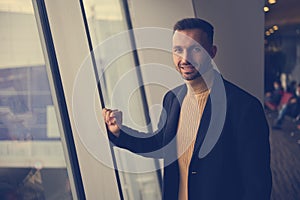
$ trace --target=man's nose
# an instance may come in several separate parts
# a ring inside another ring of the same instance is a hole
[[[191,56],[189,52],[188,51],[184,51],[181,57],[182,57],[182,62],[189,63],[191,63]]]

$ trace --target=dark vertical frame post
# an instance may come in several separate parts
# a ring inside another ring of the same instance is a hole
[[[130,39],[133,51],[134,63],[136,68],[138,80],[141,83],[143,83],[142,74],[140,68],[140,62],[138,57],[138,53],[137,51],[133,27],[131,19],[130,12],[127,0],[120,0],[123,9],[127,24],[129,30],[133,30],[130,33]],[[151,121],[149,113],[148,103],[147,101],[145,89],[143,84],[140,88],[142,98],[144,113],[146,121],[146,122],[148,125]],[[160,188],[161,192],[162,190],[162,175],[161,170],[158,170],[156,171]],[[159,163],[157,159],[154,160],[157,169],[160,169],[160,167]],[[153,132],[152,128],[149,125],[150,130],[148,131]]]
[[[84,7],[83,0],[79,0],[80,5],[83,19],[85,28],[86,36],[87,36],[88,44],[92,61],[95,77],[96,79],[98,92],[101,106],[103,109],[105,106],[105,104],[103,94],[101,90],[100,80],[98,74],[97,65],[95,59],[94,51],[93,50],[93,46],[90,34],[89,28],[85,11]],[[122,190],[119,173],[118,174],[117,166],[116,157],[114,152],[112,143],[109,143],[114,168],[117,184],[119,192],[120,199],[123,200],[124,200],[123,192]],[[109,134],[108,131],[107,127],[106,130],[107,134]]]
[[[43,34],[43,38],[48,58],[51,70],[51,74],[55,90],[61,120],[62,120],[63,133],[65,137],[66,146],[68,152],[70,165],[75,187],[77,199],[83,200],[86,199],[83,184],[78,160],[71,126],[69,115],[67,108],[65,96],[59,69],[56,54],[52,36],[50,27],[46,8],[44,0],[33,0],[36,5],[38,12],[40,22]]]

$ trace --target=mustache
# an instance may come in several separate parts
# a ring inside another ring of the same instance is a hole
[[[197,65],[190,62],[182,62],[181,64],[181,61],[178,65],[179,67],[183,67],[188,66],[196,67]]]

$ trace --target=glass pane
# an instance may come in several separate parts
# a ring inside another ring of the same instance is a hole
[[[72,199],[71,193],[64,155],[53,104],[43,56],[35,19],[31,0],[23,0],[21,1],[4,1],[0,2],[0,24],[1,28],[0,37],[0,142],[0,199]]]
[[[141,131],[149,131],[150,127],[148,125],[144,107],[145,97],[140,86],[140,75],[135,66],[134,55],[132,49],[130,32],[128,33],[128,27],[126,19],[125,10],[123,4],[118,0],[83,0],[88,21],[89,29],[93,45],[98,74],[100,81],[102,94],[104,98],[105,107],[121,109],[123,113],[123,123],[130,127],[134,128]],[[145,173],[138,173],[142,167],[153,166],[159,165],[157,161],[153,159],[145,158],[114,148],[118,167],[124,169],[125,172],[120,172],[120,178],[124,199],[137,199],[152,200],[161,198],[157,171],[153,171]],[[114,52],[125,52],[119,55]],[[125,171],[134,172],[136,173],[129,173]]]

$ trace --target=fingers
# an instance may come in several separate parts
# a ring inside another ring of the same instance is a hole
[[[105,123],[107,123],[109,126],[110,122],[110,117],[113,111],[110,109],[105,108],[102,110],[102,113]]]
[[[109,131],[115,135],[115,136],[119,137],[120,132],[120,128],[122,125],[122,112],[117,110],[113,110],[105,108],[102,110],[102,114],[105,122]]]
[[[105,123],[109,125],[114,125],[118,122],[117,121],[116,117],[120,115],[121,117],[120,111],[116,110],[113,110],[105,108],[102,111],[102,113]]]

